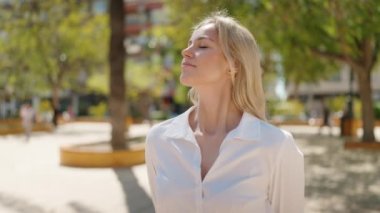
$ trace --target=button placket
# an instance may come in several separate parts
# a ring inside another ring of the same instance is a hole
[[[195,197],[197,207],[197,211],[198,213],[202,213],[203,211],[203,198],[202,194],[203,190],[203,186],[201,178],[201,171],[200,167],[201,163],[201,157],[200,148],[196,142],[194,144],[196,148],[194,154],[193,159],[194,165],[193,165],[195,173],[194,171],[194,173],[196,186],[195,193],[194,197]]]

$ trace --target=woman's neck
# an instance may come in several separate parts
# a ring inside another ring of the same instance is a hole
[[[213,135],[223,133],[227,133],[238,125],[242,116],[242,112],[236,107],[232,100],[231,91],[225,87],[220,90],[210,90],[207,92],[204,90],[198,92],[198,104],[193,112],[192,121],[192,126],[194,131],[198,134],[202,134]]]

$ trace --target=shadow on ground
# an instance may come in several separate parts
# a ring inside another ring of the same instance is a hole
[[[154,213],[154,208],[152,202],[150,198],[143,189],[139,186],[137,178],[135,176],[131,170],[126,168],[120,168],[116,169],[113,169],[123,189],[124,194],[125,198],[125,202],[126,206],[128,206],[129,213]]]
[[[29,200],[20,197],[5,193],[1,192],[0,193],[0,204],[1,208],[6,208],[7,212],[24,213],[49,213],[54,212],[77,213],[102,213],[99,211],[95,210],[90,206],[88,206],[76,201],[72,201],[68,203],[64,206],[59,209],[47,209],[35,203],[33,203]]]
[[[37,205],[29,202],[28,200],[14,196],[0,192],[0,205],[6,208],[15,212],[19,212],[38,213],[44,213],[47,211],[42,207]]]
[[[343,212],[347,213],[366,212],[380,212],[380,151],[350,150],[343,149],[344,142],[342,138],[301,134],[294,134],[296,140],[304,154],[305,158],[306,190],[306,209],[310,212],[325,212],[334,213]]]

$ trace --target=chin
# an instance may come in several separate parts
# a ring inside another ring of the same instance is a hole
[[[197,82],[193,75],[190,73],[182,72],[179,79],[181,84],[185,86],[192,87]]]
[[[193,85],[191,82],[191,80],[185,77],[184,78],[181,74],[180,81],[180,83],[184,86],[192,87]]]

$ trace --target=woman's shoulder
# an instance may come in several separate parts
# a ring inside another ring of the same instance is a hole
[[[288,131],[274,125],[266,121],[260,120],[260,138],[262,142],[268,143],[268,145],[276,146],[280,147],[285,145],[290,145],[294,144],[294,139],[292,134]]]
[[[150,138],[158,138],[162,136],[169,127],[170,129],[170,127],[175,119],[177,118],[175,117],[164,121],[162,121],[158,123],[153,125],[148,132],[147,137],[147,141]]]
[[[288,137],[291,137],[292,135],[291,133],[266,121],[261,121],[260,124],[261,136],[264,137],[269,137],[278,140],[283,140]]]
[[[278,148],[279,149],[277,150],[288,151],[292,150],[302,154],[296,143],[292,134],[288,131],[273,125],[265,121],[261,121],[261,139],[266,142],[271,144],[273,146]]]
[[[150,141],[154,141],[163,140],[168,136],[169,137],[178,133],[178,134],[184,131],[188,125],[188,122],[187,117],[188,111],[185,112],[170,119],[161,122],[154,125],[153,126],[148,132],[147,137],[147,143],[150,143]]]

